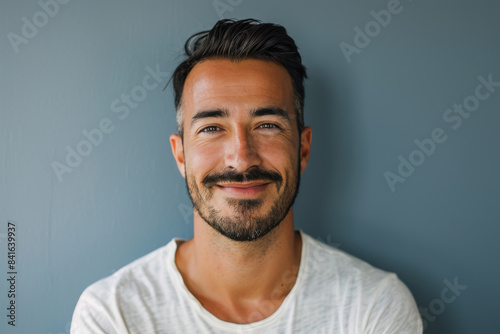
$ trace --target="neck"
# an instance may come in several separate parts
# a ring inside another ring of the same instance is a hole
[[[200,217],[195,212],[194,219],[194,238],[179,246],[176,256],[176,263],[188,288],[199,301],[205,301],[209,304],[214,301],[228,305],[249,305],[273,299],[281,302],[294,285],[300,263],[301,251],[301,242],[300,235],[293,229],[293,215],[292,208],[283,221],[269,233],[255,241],[247,242],[234,241],[220,234],[211,227]]]

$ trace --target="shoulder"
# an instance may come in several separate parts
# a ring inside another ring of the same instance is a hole
[[[331,246],[302,233],[306,251],[304,281],[303,288],[308,295],[313,295],[321,299],[333,309],[339,310],[350,322],[360,324],[370,333],[379,333],[373,328],[390,328],[394,327],[401,333],[421,333],[421,322],[417,307],[413,297],[406,285],[400,280],[396,274],[379,269],[341,250]],[[394,331],[387,331],[388,334]]]
[[[174,239],[166,245],[136,260],[117,271],[112,275],[95,282],[84,290],[79,299],[73,315],[72,328],[72,333],[84,333],[88,332],[103,333],[113,333],[128,332],[128,325],[125,318],[128,317],[132,318],[141,316],[146,310],[148,301],[162,299],[166,293],[172,289],[171,276],[169,272],[169,259],[174,257],[176,247]],[[74,329],[79,327],[81,331]]]
[[[104,294],[120,294],[122,298],[129,294],[132,296],[135,289],[147,290],[149,285],[160,279],[159,273],[165,273],[167,270],[168,259],[171,252],[175,252],[175,248],[171,240],[168,244],[153,251],[134,261],[123,267],[111,275],[96,282],[89,286],[84,292],[86,294],[101,296]]]
[[[383,281],[389,279],[394,279],[395,275],[391,273],[376,268],[366,262],[339,249],[331,245],[328,245],[302,232],[303,241],[305,253],[303,257],[307,271],[314,270],[316,275],[327,278],[335,277],[336,281],[343,284],[355,283],[363,285],[379,281]]]

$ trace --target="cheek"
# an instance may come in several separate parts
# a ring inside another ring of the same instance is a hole
[[[293,170],[298,162],[298,148],[288,143],[282,143],[276,142],[272,143],[269,142],[259,145],[259,154],[265,166],[263,167],[274,169],[280,172],[285,178],[284,171],[287,170]]]
[[[202,175],[202,177],[215,168],[220,162],[222,157],[221,154],[221,150],[215,145],[203,145],[199,146],[194,146],[187,150],[185,158],[186,160],[186,167],[192,174],[197,175]]]

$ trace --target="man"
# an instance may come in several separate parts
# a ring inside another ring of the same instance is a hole
[[[72,333],[399,333],[422,333],[422,327],[414,300],[407,288],[392,274],[384,272],[342,252],[319,242],[302,232],[294,230],[292,206],[310,154],[311,129],[303,123],[304,90],[303,83],[306,73],[296,46],[283,27],[250,20],[221,20],[211,30],[194,35],[186,43],[187,59],[179,65],[173,75],[178,132],[170,137],[173,154],[180,172],[185,179],[194,208],[194,237],[186,241],[175,238],[165,246],[126,266],[113,275],[90,286],[81,296],[73,316]]]

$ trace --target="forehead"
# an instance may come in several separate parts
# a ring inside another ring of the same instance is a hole
[[[197,111],[212,108],[232,110],[252,109],[256,107],[274,106],[279,107],[289,112],[293,112],[293,88],[290,76],[285,68],[279,64],[269,61],[250,59],[236,62],[226,59],[209,59],[201,62],[194,66],[186,79],[183,91],[182,104],[186,117]]]

